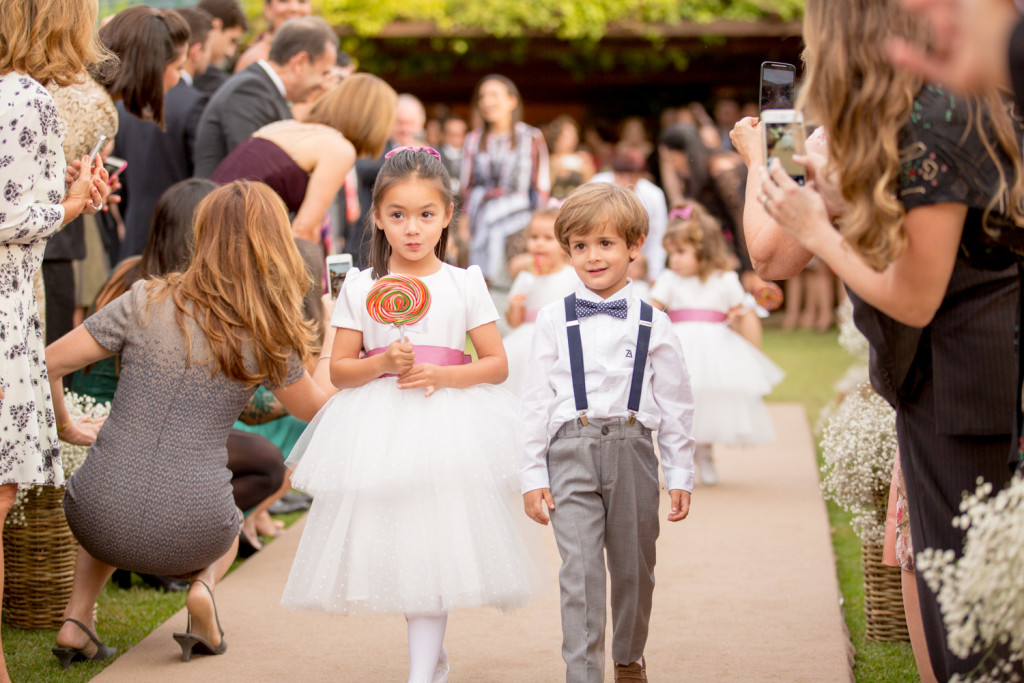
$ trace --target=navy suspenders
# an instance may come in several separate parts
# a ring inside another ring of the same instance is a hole
[[[581,337],[576,311],[576,296],[574,292],[564,299],[569,350],[570,369],[572,377],[575,406],[582,426],[588,425],[586,414],[588,408]],[[640,319],[631,384],[627,405],[629,413],[627,425],[634,426],[639,409],[653,318],[653,309],[648,303],[641,301]]]

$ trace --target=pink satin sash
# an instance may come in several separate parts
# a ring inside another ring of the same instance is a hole
[[[676,309],[667,311],[669,318],[672,322],[703,322],[720,323],[725,321],[728,316],[724,313],[716,310],[706,309]]]
[[[524,312],[523,322],[527,322],[532,323],[536,322],[539,310],[529,310],[529,309]]]
[[[427,363],[444,366],[469,364],[473,359],[462,350],[445,347],[425,345],[414,345],[415,363]],[[387,347],[379,347],[367,351],[366,357],[369,357],[386,353]],[[396,377],[395,373],[385,373],[380,377]]]

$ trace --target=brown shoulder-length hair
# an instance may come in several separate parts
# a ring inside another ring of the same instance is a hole
[[[315,100],[305,118],[305,122],[324,124],[336,129],[353,144],[359,156],[368,156],[374,158],[380,156],[394,127],[395,112],[397,97],[395,90],[383,80],[371,74],[358,73],[350,76]]]
[[[83,0],[10,0],[4,2],[0,18],[0,75],[15,71],[24,73],[44,85],[55,84],[62,87],[79,81],[86,69],[100,62],[111,62],[116,70],[116,60],[97,39],[95,30],[98,10],[96,2]]]
[[[584,236],[599,230],[610,227],[631,247],[646,237],[649,231],[649,220],[647,212],[634,191],[612,183],[593,182],[584,184],[573,191],[560,208],[555,223],[555,236],[564,251],[570,253],[570,241],[574,235]]]
[[[367,213],[367,229],[372,231],[369,259],[372,270],[372,278],[377,279],[389,273],[388,263],[391,253],[391,246],[387,241],[384,231],[376,227],[375,218],[386,192],[397,183],[414,178],[418,178],[431,181],[437,189],[445,207],[453,206],[454,198],[450,185],[449,175],[444,164],[430,153],[422,151],[401,150],[385,160],[373,186],[371,211]],[[439,240],[433,251],[439,260],[445,260],[449,228],[447,224],[442,231]],[[456,220],[454,210],[449,225]]]
[[[112,98],[122,100],[126,110],[140,118],[152,120],[163,127],[164,97],[163,79],[166,68],[180,57],[189,44],[190,32],[188,24],[176,11],[139,5],[122,10],[98,31],[100,39],[106,47],[120,58],[120,68],[112,68],[106,63],[92,70],[93,77],[108,90]]]
[[[702,282],[716,271],[732,271],[731,251],[724,237],[720,221],[714,217],[700,204],[694,201],[686,201],[673,210],[673,214],[680,216],[669,220],[663,240],[663,245],[666,249],[685,244],[693,245],[698,263],[698,276]]]
[[[806,70],[799,105],[806,110],[808,119],[825,127],[830,145],[828,171],[834,175],[848,207],[839,220],[841,232],[866,262],[879,271],[898,258],[906,248],[907,238],[903,225],[905,211],[896,194],[902,167],[900,155],[900,131],[912,114],[914,102],[924,83],[916,76],[891,65],[883,44],[890,36],[903,38],[925,48],[930,39],[925,19],[904,11],[899,0],[869,0],[853,3],[830,0],[807,0],[804,25]],[[972,123],[1001,177],[1000,186],[992,188],[992,200],[985,214],[985,222],[993,209],[1000,206],[1022,226],[1021,203],[1024,198],[1020,147],[1015,138],[1009,114],[995,92],[969,101]],[[1001,159],[1010,159],[1015,169],[1014,177],[1007,179]]]
[[[305,364],[317,343],[313,322],[302,318],[303,297],[310,285],[310,276],[296,248],[286,210],[280,197],[262,182],[234,181],[211,192],[199,205],[195,219],[192,260],[184,273],[174,273],[149,281],[151,302],[171,296],[176,306],[175,317],[186,338],[191,363],[192,345],[185,318],[192,318],[208,340],[211,357],[201,361],[210,364],[211,376],[222,371],[228,378],[252,387],[266,381],[281,386],[285,381],[292,352]],[[254,361],[255,367],[245,365],[247,349]]]

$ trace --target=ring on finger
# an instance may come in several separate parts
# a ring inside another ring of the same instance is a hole
[[[762,194],[760,199],[761,199],[762,206],[767,210],[769,200],[770,200],[769,196],[765,194]]]

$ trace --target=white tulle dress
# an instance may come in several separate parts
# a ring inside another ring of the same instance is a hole
[[[380,377],[360,387],[337,392],[312,421],[295,446],[287,464],[295,467],[291,482],[315,497],[281,601],[285,606],[346,614],[357,613],[435,614],[463,607],[491,605],[508,610],[524,604],[540,583],[537,553],[524,535],[529,534],[519,492],[515,450],[520,440],[515,397],[499,386],[480,385],[465,389],[440,389],[427,398],[422,389],[398,390],[396,377]],[[417,348],[436,347],[463,350],[467,331],[498,318],[478,266],[463,270],[444,264],[439,272],[422,278],[431,293],[431,308],[423,320],[404,329],[407,337]],[[369,270],[348,274],[331,321],[334,326],[362,331],[366,350],[385,347],[400,337],[398,329],[371,321],[364,306],[372,282]]]
[[[744,291],[735,272],[714,272],[703,282],[697,276],[683,277],[668,269],[660,274],[651,291],[651,298],[664,304],[682,344],[695,402],[693,436],[698,443],[715,443],[749,445],[773,441],[776,434],[762,398],[784,377],[784,372],[761,352],[725,324],[726,313],[743,302]]]
[[[503,341],[508,359],[509,375],[504,386],[517,395],[522,393],[532,341],[534,325],[538,311],[548,304],[574,292],[578,283],[578,278],[573,268],[567,265],[560,270],[551,274],[539,275],[526,271],[519,273],[513,283],[508,295],[526,294],[524,322],[504,336]]]

